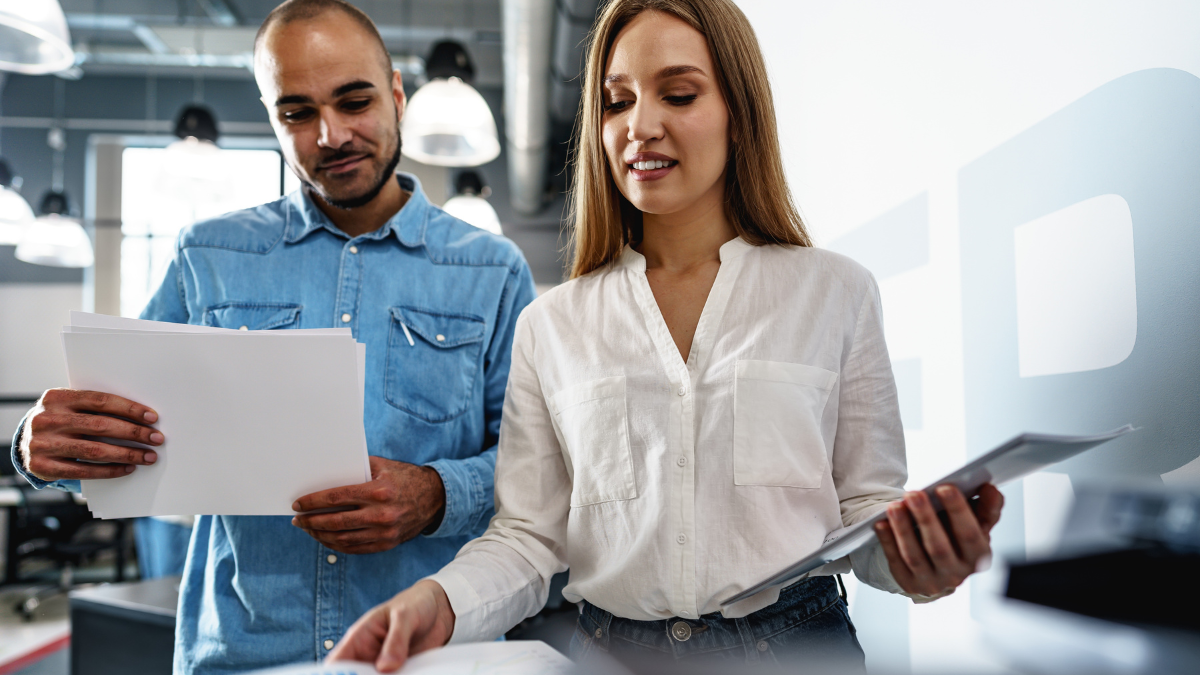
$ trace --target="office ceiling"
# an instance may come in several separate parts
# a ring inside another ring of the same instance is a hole
[[[200,65],[210,77],[250,77],[249,56],[255,31],[269,12],[279,3],[275,0],[60,0],[80,59],[83,73],[110,74],[178,74]],[[501,0],[357,0],[353,3],[372,17],[401,70],[418,81],[423,77],[423,60],[434,42],[451,37],[463,44],[475,62],[477,86],[502,86],[501,27]]]

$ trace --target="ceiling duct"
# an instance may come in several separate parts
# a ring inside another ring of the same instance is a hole
[[[582,90],[582,73],[586,56],[587,38],[598,12],[598,0],[562,0],[558,3],[555,29],[552,66],[551,113],[555,121],[570,124],[575,121]]]
[[[550,66],[555,9],[554,0],[503,0],[503,29],[505,126],[507,138],[507,155],[512,207],[519,213],[531,215],[541,210],[545,191],[549,153],[549,113],[551,74]]]

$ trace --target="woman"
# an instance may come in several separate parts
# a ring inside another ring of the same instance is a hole
[[[812,247],[784,181],[765,66],[749,23],[730,0],[612,0],[599,18],[590,51],[580,116],[574,199],[575,236],[572,280],[531,303],[517,324],[496,473],[497,513],[485,535],[464,547],[454,562],[360,619],[329,658],[374,661],[383,672],[398,667],[408,655],[454,641],[493,639],[544,605],[550,576],[570,566],[566,598],[584,604],[571,652],[749,660],[847,658],[861,666],[862,654],[831,574],[853,569],[864,582],[921,600],[948,594],[990,553],[988,532],[999,516],[1002,498],[990,485],[972,505],[953,487],[938,492],[950,515],[948,533],[922,493],[903,494],[906,475],[903,438],[874,279],[851,260]],[[877,528],[881,542],[784,589],[770,590],[723,609],[718,603],[819,547],[828,533],[869,517],[888,508],[888,523]]]

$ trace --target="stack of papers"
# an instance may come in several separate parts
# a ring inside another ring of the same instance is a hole
[[[455,645],[427,651],[410,658],[397,673],[403,675],[560,675],[574,669],[573,664],[568,658],[541,641],[506,641]],[[380,675],[372,665],[355,662],[336,662],[326,664],[308,663],[257,672],[252,675]]]
[[[348,328],[269,331],[244,331],[128,319],[72,311],[71,324],[62,331],[70,388],[112,393],[154,408],[160,419],[154,426],[166,436],[154,465],[138,467],[132,474],[121,478],[82,481],[82,492],[95,517],[110,518],[174,515],[291,515],[294,499],[313,492],[371,480],[363,420],[365,346],[356,342]]]

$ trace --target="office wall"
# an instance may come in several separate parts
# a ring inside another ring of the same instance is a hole
[[[853,256],[873,271],[880,283],[908,446],[911,488],[919,486],[1019,431],[1098,432],[1130,422],[1142,428],[1138,433],[1006,489],[1006,512],[993,537],[997,552],[1013,560],[1048,549],[1079,481],[1132,478],[1172,481],[1200,480],[1200,349],[1196,342],[1200,293],[1200,83],[1200,6],[1190,2],[1056,2],[963,3],[950,0],[914,0],[906,3],[738,0],[759,33],[770,71],[789,181],[818,244]],[[894,671],[994,668],[970,614],[973,583],[946,599],[923,607],[857,587],[851,605],[872,665]]]

